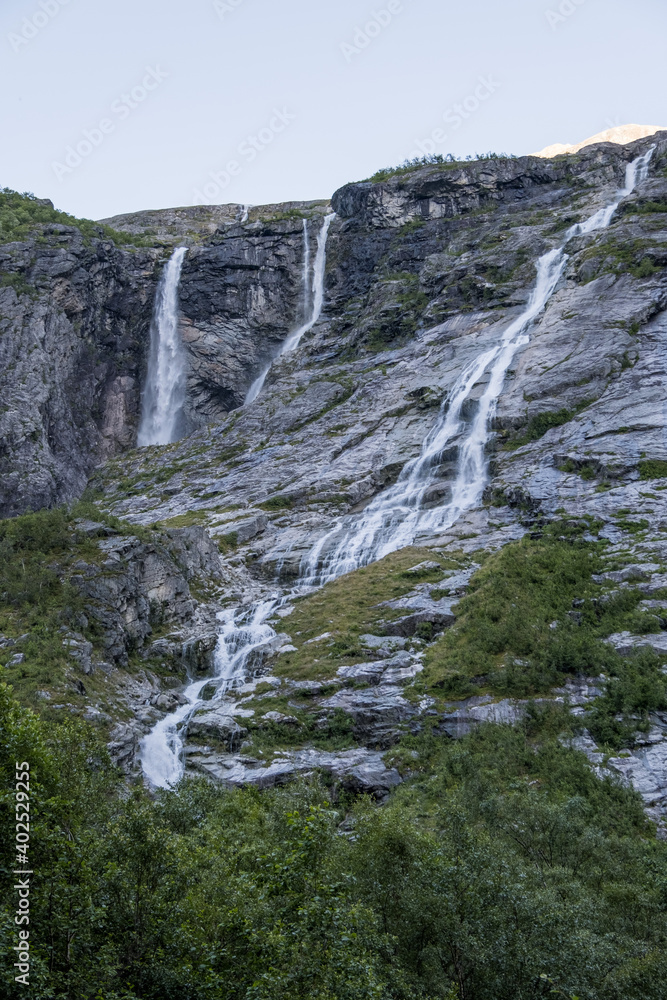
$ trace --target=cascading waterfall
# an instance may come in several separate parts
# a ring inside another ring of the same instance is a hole
[[[255,648],[275,636],[274,630],[265,623],[277,606],[277,599],[257,603],[249,609],[232,609],[220,614],[221,628],[215,652],[215,674],[213,678],[205,678],[191,683],[183,693],[188,702],[160,721],[141,742],[140,755],[144,774],[153,786],[167,788],[177,783],[184,775],[183,742],[180,733],[196,709],[207,702],[201,702],[200,695],[206,686],[215,685],[217,689],[210,703],[211,707],[228,691],[242,682],[248,661]]]
[[[166,266],[158,286],[150,332],[150,342],[147,377],[142,400],[142,414],[137,442],[139,447],[167,444],[179,439],[183,432],[183,409],[185,400],[186,370],[185,352],[179,335],[178,322],[178,287],[187,247],[180,247],[175,250]]]
[[[304,315],[309,311],[307,307],[312,295],[312,301],[309,319],[295,331],[288,336],[281,347],[274,360],[296,349],[304,335],[312,329],[320,318],[324,303],[324,283],[326,264],[326,250],[329,231],[332,222],[336,217],[335,213],[330,213],[324,217],[317,241],[317,249],[313,268],[312,283],[312,294],[310,283],[310,248],[307,221],[304,219],[304,240],[305,244],[304,261]],[[259,377],[253,382],[246,396],[245,405],[252,403],[260,393],[273,362],[272,360],[263,370]]]
[[[547,252],[537,261],[537,279],[526,309],[504,332],[496,345],[482,354],[465,368],[442,405],[436,424],[426,438],[419,456],[406,464],[395,485],[371,502],[360,517],[344,519],[322,538],[301,564],[301,578],[313,585],[321,585],[412,543],[418,535],[432,534],[448,530],[461,515],[479,502],[487,481],[486,449],[491,433],[492,421],[508,369],[519,348],[528,343],[530,327],[553,295],[569,258],[563,249],[572,238],[608,227],[622,199],[631,194],[639,181],[647,176],[652,150],[627,165],[625,187],[618,192],[615,201],[567,231],[561,248]],[[423,501],[446,449],[458,441],[459,454],[457,472],[449,502],[435,509],[423,510]],[[463,404],[485,373],[489,375],[488,384],[480,400],[475,417],[467,427],[462,419]]]
[[[622,199],[631,194],[639,181],[646,177],[653,149],[627,166],[625,185],[614,202],[566,232],[563,247],[548,252],[537,261],[537,279],[526,309],[502,334],[498,343],[481,354],[463,370],[444,403],[435,425],[426,437],[419,456],[406,464],[396,484],[374,500],[359,517],[345,518],[324,536],[302,563],[299,581],[293,593],[305,592],[412,543],[418,534],[440,532],[451,526],[461,514],[479,502],[487,480],[486,447],[490,438],[492,421],[508,369],[519,348],[529,342],[529,328],[554,293],[569,259],[563,249],[572,238],[608,227]],[[254,649],[276,635],[267,621],[285,599],[261,602],[248,609],[235,609],[224,613],[216,654],[217,699],[244,679],[246,664]],[[179,730],[202,704],[199,696],[211,678],[192,683],[184,693],[189,702],[157,724],[141,744],[141,760],[145,776],[154,786],[170,788],[184,775],[183,745]],[[423,509],[424,496],[432,483],[444,451],[457,441],[459,454],[457,473],[449,502],[435,509]],[[462,417],[463,405],[480,379],[488,372],[489,380],[473,418],[467,426]],[[323,291],[325,229],[317,242],[323,258],[315,263],[314,289],[316,296],[318,280]],[[316,322],[316,318],[292,336],[303,335]]]

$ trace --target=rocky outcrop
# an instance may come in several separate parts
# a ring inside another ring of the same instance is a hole
[[[114,534],[98,540],[100,562],[77,562],[69,581],[86,600],[86,612],[101,631],[104,661],[117,666],[127,666],[129,652],[144,647],[155,626],[169,624],[191,627],[196,604],[191,595],[189,582],[198,577],[208,586],[220,584],[222,578],[219,555],[214,544],[202,528],[176,530],[145,540],[134,536]],[[210,667],[211,645],[199,637],[174,644],[162,639],[151,651],[154,656],[179,657],[200,662],[205,657],[205,665]],[[71,655],[81,660],[80,644],[70,639]],[[202,647],[194,657],[191,649],[198,643]],[[83,672],[90,673],[90,650],[88,650],[88,668]]]

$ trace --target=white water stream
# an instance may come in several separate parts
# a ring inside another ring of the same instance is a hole
[[[373,500],[360,516],[344,519],[322,538],[302,563],[300,577],[312,585],[320,585],[413,543],[418,535],[431,535],[448,530],[462,514],[479,503],[488,478],[486,448],[492,433],[492,422],[507,372],[518,350],[529,342],[531,327],[554,293],[569,259],[563,249],[572,238],[608,227],[622,199],[631,194],[638,182],[646,177],[653,149],[627,166],[625,184],[612,203],[567,231],[561,248],[548,251],[537,261],[537,279],[526,309],[503,332],[498,342],[465,367],[442,405],[437,421],[424,442],[419,456],[405,465],[396,483]],[[458,467],[449,502],[432,509],[423,509],[424,495],[433,484],[443,453],[454,445],[458,445]],[[475,386],[488,373],[488,383],[480,399],[475,416],[467,425],[462,418],[463,406]]]
[[[435,424],[424,441],[419,457],[407,463],[395,484],[372,501],[361,515],[343,518],[312,550],[302,563],[297,592],[316,587],[412,543],[419,534],[443,532],[463,513],[479,503],[488,477],[486,448],[492,432],[492,421],[509,367],[519,348],[530,342],[529,330],[553,294],[564,271],[568,258],[563,249],[572,238],[608,227],[622,199],[633,193],[637,183],[646,177],[653,149],[627,166],[625,185],[614,202],[566,232],[562,247],[545,253],[537,262],[537,279],[526,309],[504,331],[497,342],[465,367],[444,402]],[[246,611],[237,609],[225,613],[217,649],[215,679],[219,681],[218,698],[236,683],[242,682],[248,658],[256,647],[276,635],[267,622],[279,605],[278,599],[257,604]],[[198,697],[210,678],[190,684],[185,693],[189,703],[158,723],[142,742],[141,757],[144,774],[156,787],[171,787],[184,775],[183,744],[179,731],[201,703]],[[458,446],[458,464],[449,502],[433,509],[423,509],[424,495],[432,484],[445,449]],[[463,405],[485,374],[489,378],[473,418],[466,424],[462,415]],[[318,240],[319,264],[315,262],[314,290],[317,299],[318,280],[323,300],[324,257],[328,225]],[[315,324],[317,316],[288,339],[296,342]]]
[[[287,337],[274,359],[268,363],[248,391],[244,405],[249,405],[258,397],[274,360],[296,349],[304,335],[314,327],[321,315],[324,302],[324,283],[326,264],[326,249],[330,226],[335,217],[335,212],[325,216],[317,239],[317,247],[312,276],[312,293],[310,279],[310,246],[307,220],[304,220],[304,269],[303,290],[304,314],[310,316],[301,326]]]
[[[140,751],[143,773],[154,787],[170,788],[179,781],[184,774],[183,743],[180,732],[196,709],[210,703],[200,700],[202,690],[213,683],[218,688],[210,702],[212,708],[226,692],[242,683],[248,659],[257,647],[275,636],[274,630],[265,623],[277,606],[278,600],[268,600],[245,609],[231,609],[220,614],[221,628],[215,653],[215,673],[213,678],[208,677],[194,681],[183,692],[188,702],[160,721],[142,741]]]
[[[142,413],[137,442],[139,447],[168,444],[178,439],[182,431],[183,408],[185,400],[186,359],[178,328],[178,286],[187,247],[179,247],[174,252],[166,266],[157,288],[154,310],[151,326],[147,377],[142,399]]]

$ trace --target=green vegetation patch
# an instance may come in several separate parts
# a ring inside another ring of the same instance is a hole
[[[143,237],[119,232],[108,226],[88,220],[78,219],[64,212],[55,209],[49,200],[36,198],[33,194],[28,193],[20,194],[7,188],[0,189],[0,243],[19,242],[27,239],[40,231],[40,227],[58,224],[77,228],[86,239],[96,238],[109,240],[117,245],[153,246],[152,241]]]
[[[461,169],[473,161],[504,160],[516,159],[516,157],[505,153],[499,154],[490,152],[485,154],[468,155],[464,160],[458,160],[451,154],[434,154],[404,161],[400,166],[383,168],[379,170],[365,181],[372,183],[381,183],[395,176],[403,176],[429,166],[437,166],[443,169]]]
[[[619,274],[627,272],[638,278],[646,278],[660,272],[661,268],[656,263],[650,254],[655,245],[648,239],[620,240],[616,237],[611,237],[601,241],[583,253],[581,258],[582,262],[593,261],[598,265],[594,271],[585,281],[589,281],[605,273]]]
[[[663,479],[667,478],[667,461],[659,459],[652,459],[639,462],[638,467],[640,474],[641,480]]]
[[[281,511],[291,509],[293,506],[293,502],[292,498],[282,495],[272,497],[261,503],[257,504],[258,507],[267,511]]]
[[[563,408],[558,411],[550,411],[532,416],[524,428],[514,434],[510,434],[505,440],[505,447],[509,449],[515,449],[533,441],[540,440],[550,429],[562,426],[569,422],[590,404],[592,400],[585,400],[572,409]]]
[[[0,649],[1,679],[12,684],[21,702],[48,714],[53,712],[48,702],[37,694],[42,689],[55,696],[62,696],[75,707],[84,707],[83,693],[70,678],[75,665],[63,646],[64,632],[69,630],[81,634],[96,647],[101,638],[96,623],[87,618],[84,598],[70,580],[80,560],[93,565],[104,558],[94,539],[76,529],[75,519],[84,518],[112,527],[121,534],[131,534],[146,540],[154,537],[148,529],[129,525],[103,514],[91,504],[79,503],[69,511],[65,508],[30,513],[0,522],[0,634],[19,643]],[[104,684],[101,674],[85,678],[85,687],[88,694],[104,692]],[[23,655],[23,661],[15,664],[10,663],[18,655]]]
[[[644,201],[637,203],[630,203],[623,208],[623,214],[657,214],[667,212],[667,199],[655,200]]]
[[[382,284],[386,297],[382,307],[375,316],[375,320],[366,335],[368,349],[372,351],[384,351],[388,346],[404,343],[415,333],[430,299],[420,286],[419,275],[409,272],[388,275]]]
[[[28,283],[22,274],[14,272],[9,273],[0,273],[0,288],[13,288],[17,295],[28,295],[32,297],[36,297],[38,293],[36,288]]]
[[[364,656],[359,637],[367,633],[384,635],[383,624],[400,614],[381,604],[410,592],[419,582],[436,582],[442,579],[445,570],[461,569],[467,562],[466,557],[448,554],[447,558],[436,557],[441,569],[415,576],[405,572],[421,562],[435,559],[432,550],[410,547],[389,555],[382,560],[333,581],[316,593],[297,601],[293,613],[282,620],[282,627],[289,633],[298,651],[281,655],[275,671],[276,675],[299,679],[332,678],[339,666],[363,660]],[[307,642],[326,633],[328,637],[316,643]]]
[[[416,689],[458,698],[484,691],[503,696],[528,697],[545,693],[573,674],[596,676],[603,672],[613,678],[604,697],[598,701],[593,729],[610,746],[632,745],[634,731],[648,727],[648,712],[666,705],[667,679],[660,671],[659,658],[650,652],[624,659],[602,640],[609,635],[626,630],[637,635],[661,631],[660,619],[638,608],[644,595],[638,590],[627,588],[608,595],[591,577],[607,568],[603,544],[584,542],[579,535],[584,531],[561,522],[547,528],[542,538],[525,538],[491,555],[472,579],[468,593],[455,608],[457,624],[425,653],[425,672],[417,679]],[[619,710],[628,717],[611,724]]]

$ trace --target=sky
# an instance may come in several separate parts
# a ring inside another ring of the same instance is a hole
[[[527,154],[555,142],[574,143],[616,124],[667,125],[664,48],[667,31],[667,4],[662,0],[313,0],[3,0],[0,9],[0,135],[0,186],[35,193],[76,216],[98,219],[139,210],[199,204],[259,204],[327,198],[340,186],[418,155],[438,153],[462,156],[490,151]]]

